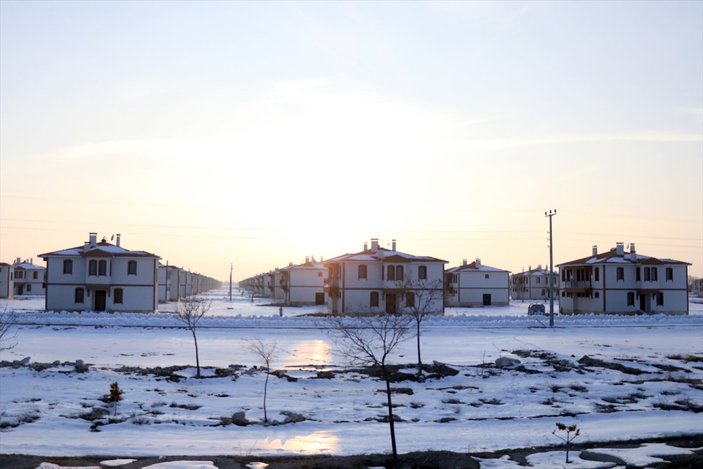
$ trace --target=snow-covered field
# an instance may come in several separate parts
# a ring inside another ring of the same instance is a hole
[[[197,334],[205,378],[195,379],[193,338],[169,313],[173,304],[156,314],[43,312],[42,298],[0,300],[0,309],[17,311],[16,347],[0,352],[0,371],[0,452],[51,455],[101,454],[130,457],[147,455],[354,454],[389,451],[388,425],[380,421],[386,413],[382,382],[347,367],[319,318],[301,316],[321,308],[282,308],[254,303],[237,292],[230,303],[224,290],[209,294],[214,303]],[[423,362],[442,361],[459,372],[455,375],[421,382],[405,381],[394,383],[399,451],[442,450],[470,452],[559,444],[552,434],[556,422],[576,423],[582,432],[577,442],[608,441],[703,433],[703,304],[692,302],[689,316],[557,316],[555,328],[547,328],[547,319],[526,316],[527,303],[515,303],[503,308],[448,309],[446,316],[427,319],[422,336]],[[262,364],[248,348],[252,338],[279,345],[272,367],[282,373],[269,381],[267,412],[279,425],[263,425],[263,390],[265,374],[254,366]],[[411,365],[416,359],[413,339],[406,341],[394,357],[394,363]],[[116,411],[101,399],[116,381],[125,394]],[[537,467],[561,467],[563,452],[558,457],[543,453],[530,463]],[[492,364],[503,355],[521,360],[521,367],[500,370]],[[513,461],[484,460],[481,467],[516,467]],[[245,427],[233,424],[233,414],[244,412]],[[78,359],[89,365],[86,372],[75,371]]]

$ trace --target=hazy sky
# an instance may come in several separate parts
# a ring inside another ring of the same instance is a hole
[[[639,253],[691,262],[690,274],[703,277],[703,2],[250,2],[80,2],[0,1],[0,262],[82,244],[91,230],[106,236],[121,232],[123,247],[154,252],[170,263],[225,280],[232,262],[237,280],[312,256],[328,258],[362,249],[364,241],[377,236],[382,246],[397,238],[400,251],[446,259],[450,268],[466,258],[515,272],[549,262],[545,210],[558,209],[554,220],[554,264],[588,256],[594,243],[605,251],[619,241],[636,244]]]

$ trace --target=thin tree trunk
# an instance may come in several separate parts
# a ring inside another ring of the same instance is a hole
[[[392,399],[391,392],[390,381],[385,365],[381,365],[384,379],[386,383],[386,389],[388,408],[388,412],[390,433],[392,446],[393,457],[394,465],[398,460],[398,456],[395,433],[394,420],[392,404]]]
[[[266,423],[268,422],[267,415],[267,409],[266,405],[267,395],[267,386],[269,378],[268,367],[267,367],[265,383],[264,396],[263,404],[264,414],[264,422]]]
[[[417,326],[416,336],[417,340],[417,346],[418,366],[418,374],[419,376],[422,372],[421,350],[420,329],[420,322],[418,321],[416,322]]]
[[[199,378],[201,377],[200,373],[199,356],[197,339],[196,334],[194,329],[193,328],[192,333],[194,340],[195,349],[196,361],[196,377]]]

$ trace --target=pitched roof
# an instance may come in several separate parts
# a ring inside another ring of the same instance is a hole
[[[447,263],[447,261],[432,257],[426,256],[417,256],[380,247],[376,249],[369,249],[356,253],[350,254],[346,254],[324,261],[325,263],[349,261],[358,262],[391,262],[395,263],[410,262],[436,262]]]
[[[154,257],[160,259],[158,255],[143,251],[132,251],[109,243],[104,240],[94,246],[86,245],[41,254],[38,256],[44,259],[51,256],[72,257],[80,256],[83,257]]]
[[[43,270],[47,269],[43,266],[38,266],[28,262],[23,262],[18,264],[14,264],[14,268],[19,268],[23,270]]]
[[[466,265],[462,265],[448,269],[447,268],[447,272],[454,273],[466,271],[487,272],[508,272],[507,270],[501,269],[494,267],[488,266],[481,263],[477,266],[475,261]]]
[[[666,258],[656,258],[636,253],[625,252],[619,255],[614,247],[609,250],[609,251],[583,258],[558,264],[558,268],[562,266],[581,265],[608,264],[638,264],[651,265],[676,264],[691,265],[690,263]]]

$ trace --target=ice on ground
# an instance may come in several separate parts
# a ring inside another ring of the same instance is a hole
[[[699,448],[680,448],[661,443],[648,443],[636,448],[600,448],[590,451],[594,453],[604,454],[616,457],[624,461],[629,466],[647,466],[652,464],[666,462],[666,461],[658,456],[688,455],[701,449]]]

